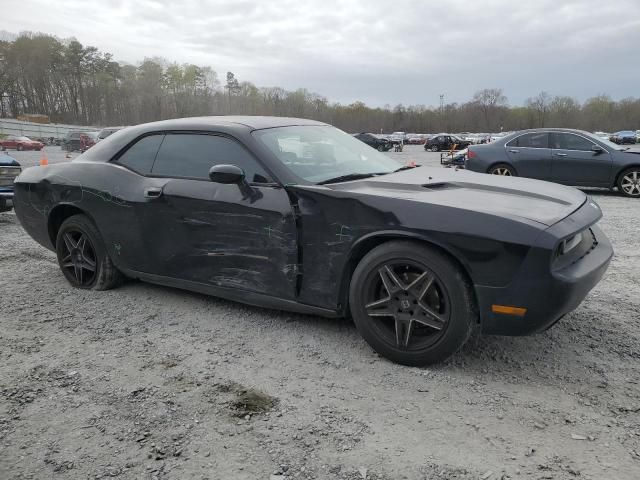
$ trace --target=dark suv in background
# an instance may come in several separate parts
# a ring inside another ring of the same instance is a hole
[[[381,152],[385,152],[390,150],[393,146],[392,142],[386,139],[377,137],[371,133],[362,133],[354,134],[354,137]]]
[[[610,137],[610,141],[620,145],[625,144],[635,144],[637,140],[636,132],[632,131],[620,131],[615,133]]]

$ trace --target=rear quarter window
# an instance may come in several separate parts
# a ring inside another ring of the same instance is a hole
[[[150,135],[140,139],[126,150],[115,162],[143,175],[149,175],[151,171],[159,149],[164,139],[164,135]]]

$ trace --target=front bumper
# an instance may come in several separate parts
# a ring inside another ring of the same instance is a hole
[[[596,225],[591,225],[585,232],[592,235],[589,239],[591,245],[580,257],[560,268],[553,268],[549,258],[549,250],[545,248],[532,247],[515,278],[508,286],[502,287],[476,286],[482,325],[482,332],[487,334],[508,335],[525,335],[546,330],[566,314],[576,309],[595,285],[599,282],[606,271],[613,255],[613,249],[609,240]],[[492,305],[512,306],[526,308],[526,314],[519,316],[493,312]]]

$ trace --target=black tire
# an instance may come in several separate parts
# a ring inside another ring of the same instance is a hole
[[[628,197],[635,198],[640,198],[640,167],[630,167],[618,175],[617,186],[620,193]]]
[[[508,176],[517,176],[515,169],[509,165],[504,163],[500,163],[492,166],[488,169],[487,173],[495,175]]]
[[[432,152],[436,152],[440,151],[440,149],[439,145],[433,145],[428,149]]]
[[[365,340],[376,352],[396,363],[412,366],[421,366],[442,361],[457,352],[468,339],[477,324],[478,317],[476,301],[471,287],[465,275],[455,263],[435,248],[415,242],[399,240],[387,242],[373,249],[358,263],[351,280],[349,298],[350,311],[357,329]],[[429,303],[429,307],[440,317],[445,319],[438,329],[425,325],[423,321],[431,322],[430,317],[419,311],[415,300],[408,294],[411,290],[423,292],[417,298],[421,306],[435,298],[439,304],[439,308]],[[395,278],[403,283],[406,289],[400,289],[393,293],[386,285],[383,275],[388,266],[393,271]],[[415,269],[414,277],[408,276],[409,269]],[[376,300],[376,290],[384,298]],[[394,312],[393,316],[384,314],[388,310]],[[425,278],[421,280],[420,269],[424,272]],[[423,290],[422,282],[430,282]],[[407,262],[406,273],[402,265]],[[382,287],[376,286],[376,280]],[[378,306],[385,311],[377,310]]]
[[[23,146],[20,144],[19,143],[16,147],[17,152],[18,151],[22,151],[23,150]]]
[[[101,235],[92,221],[85,215],[79,214],[67,218],[62,224],[58,232],[56,240],[56,251],[59,265],[65,277],[73,287],[96,290],[107,290],[118,286],[124,278],[121,272],[115,267],[106,250]]]
[[[385,150],[385,146],[381,144],[379,146],[378,144],[377,150],[380,152],[384,152]]]

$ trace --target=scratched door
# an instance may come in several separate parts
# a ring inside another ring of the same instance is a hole
[[[236,288],[288,299],[294,298],[297,267],[297,237],[294,218],[289,199],[284,189],[273,186],[257,186],[241,188],[237,185],[227,185],[188,179],[171,179],[163,186],[161,196],[144,205],[145,211],[141,213],[147,228],[147,244],[154,262],[155,274],[228,288]]]

